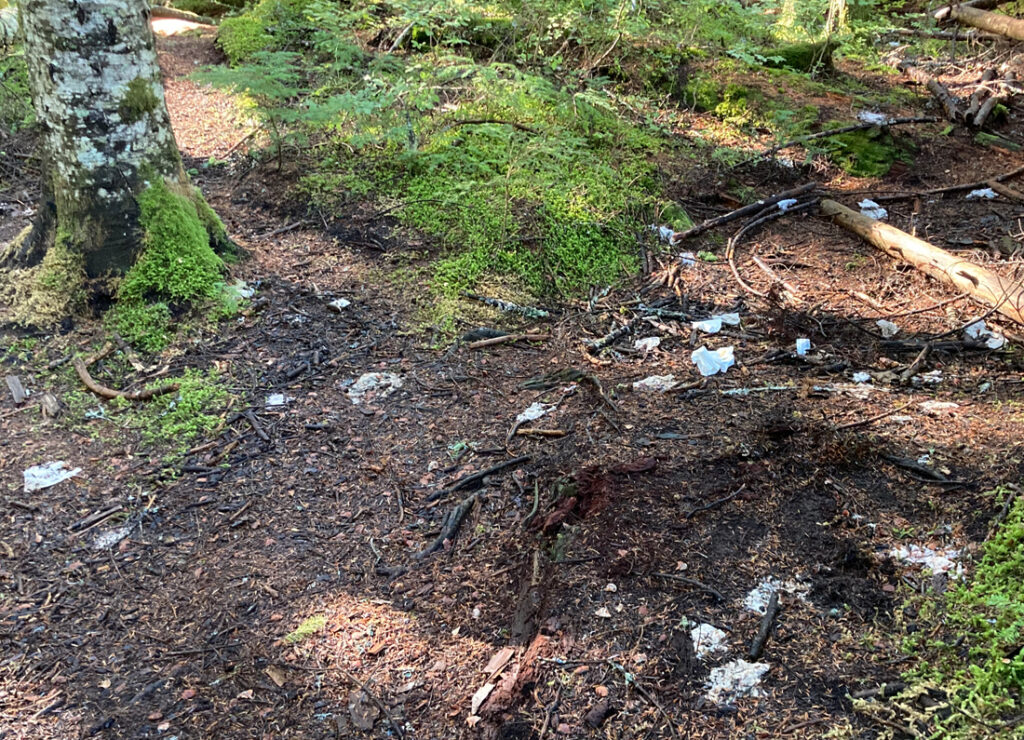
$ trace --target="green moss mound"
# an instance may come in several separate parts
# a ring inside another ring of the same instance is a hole
[[[193,190],[169,186],[163,179],[155,178],[138,197],[144,248],[137,262],[124,277],[118,289],[118,301],[112,313],[114,324],[125,337],[147,351],[155,351],[163,348],[169,340],[172,313],[198,301],[215,296],[225,264],[211,246],[211,234],[203,220],[209,221],[212,211],[197,208],[197,202],[202,202]]]
[[[259,52],[284,48],[292,42],[299,42],[315,30],[305,14],[311,0],[260,0],[251,10],[242,15],[226,18],[220,22],[217,38],[217,43],[228,58],[229,63],[233,66],[249,61]]]
[[[832,160],[846,172],[857,177],[880,177],[885,175],[897,161],[908,161],[912,159],[905,147],[900,145],[888,131],[877,128],[835,135],[824,140],[824,147]]]
[[[911,694],[925,687],[938,687],[952,710],[935,713],[928,736],[950,740],[966,740],[981,737],[1016,739],[1022,735],[1012,725],[1024,706],[1024,582],[1024,498],[1018,496],[1010,507],[1006,518],[986,543],[972,579],[959,582],[944,598],[933,594],[913,603],[918,612],[918,627],[906,641],[905,650],[918,659],[920,666],[905,675]],[[997,504],[1012,493],[1006,489],[996,490]],[[928,638],[935,630],[947,635],[945,639],[934,641]]]
[[[829,71],[833,69],[833,54],[838,46],[833,40],[825,42],[805,42],[778,46],[765,49],[762,53],[766,57],[765,66],[772,68],[786,68],[802,72]]]

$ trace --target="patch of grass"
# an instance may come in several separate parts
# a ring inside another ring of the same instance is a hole
[[[874,128],[840,134],[823,139],[822,146],[836,164],[849,174],[859,177],[880,177],[885,175],[897,161],[911,162],[912,158],[904,142],[899,142],[887,131],[880,128]]]
[[[323,629],[326,625],[327,621],[326,616],[322,615],[316,615],[306,619],[293,631],[284,637],[284,641],[292,644],[296,644],[304,641]]]

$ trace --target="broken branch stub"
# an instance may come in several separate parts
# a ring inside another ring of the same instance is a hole
[[[856,234],[891,256],[906,262],[933,278],[959,289],[978,301],[1017,323],[1024,325],[1024,292],[1019,281],[1011,281],[979,265],[972,263],[889,225],[864,216],[832,200],[823,200],[821,204],[822,212],[844,228]]]

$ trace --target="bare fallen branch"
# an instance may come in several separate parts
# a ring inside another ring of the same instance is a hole
[[[110,399],[123,398],[130,401],[142,401],[149,400],[157,396],[177,391],[180,387],[176,382],[157,387],[133,392],[118,391],[97,383],[91,376],[83,360],[76,357],[73,361],[73,365],[79,377],[88,390],[104,398]]]

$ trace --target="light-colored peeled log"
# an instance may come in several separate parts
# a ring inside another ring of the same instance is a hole
[[[993,9],[1010,0],[969,0],[966,2],[957,4],[961,7],[970,7],[980,9]],[[933,12],[933,16],[935,20],[941,22],[947,19],[950,15],[953,6],[947,5]]]
[[[822,200],[821,210],[842,227],[860,236],[892,257],[905,261],[929,276],[953,286],[1010,319],[1024,325],[1024,292],[1019,281],[1010,281],[985,268],[970,262],[891,226],[867,217],[831,200]]]
[[[949,15],[950,19],[987,31],[999,34],[1015,40],[1024,40],[1024,20],[1000,14],[960,5],[961,6],[953,6]]]

